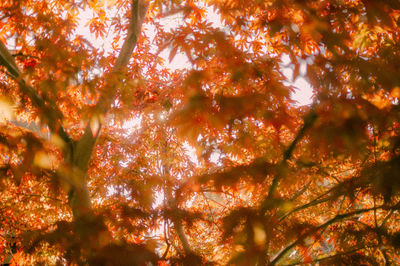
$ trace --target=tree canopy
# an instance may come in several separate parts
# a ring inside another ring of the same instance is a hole
[[[396,0],[279,0],[259,1],[223,0],[1,0],[0,8],[0,260],[16,264],[77,265],[291,265],[307,263],[326,265],[382,265],[400,264],[400,102],[400,2]],[[296,103],[292,96],[297,89],[290,80],[305,78],[313,90],[312,104],[307,105]],[[170,66],[183,58],[187,63],[176,69]],[[84,27],[90,30],[90,36],[81,32]],[[283,74],[289,68],[292,78]]]

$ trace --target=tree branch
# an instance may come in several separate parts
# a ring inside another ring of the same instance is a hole
[[[135,48],[139,37],[141,32],[141,28],[145,18],[147,12],[148,6],[148,0],[132,0],[130,20],[129,23],[127,36],[122,46],[119,54],[117,58],[110,77],[106,82],[105,90],[101,96],[99,101],[97,107],[104,115],[108,110],[117,93],[116,85],[118,85],[118,77],[124,69],[128,63]]]
[[[142,24],[143,24],[148,7],[148,2],[144,0],[132,0],[132,4],[131,13],[130,23],[128,29],[128,33],[124,43],[123,44],[119,55],[114,66],[113,72],[119,71],[127,65],[135,47],[141,31]]]
[[[311,201],[306,204],[300,206],[292,210],[285,214],[281,217],[279,218],[279,222],[283,221],[285,218],[292,214],[301,210],[306,209],[313,206],[326,202],[332,199],[332,197],[328,197],[321,199],[320,200],[318,196],[318,198]]]
[[[293,154],[295,148],[298,143],[304,136],[307,130],[312,127],[317,118],[317,114],[315,113],[314,109],[311,109],[305,117],[304,119],[304,123],[303,125],[297,134],[295,138],[284,152],[282,161],[280,165],[281,167],[285,167],[287,163],[288,160],[290,160]],[[282,175],[278,173],[273,180],[269,190],[268,196],[268,200],[272,199],[274,195],[273,195],[278,185],[280,180],[284,177]]]
[[[314,233],[319,230],[324,228],[336,222],[344,219],[351,216],[379,209],[387,208],[386,207],[382,205],[382,206],[375,207],[357,210],[348,213],[336,215],[335,217],[329,220],[317,227],[302,235],[296,240],[281,250],[270,263],[270,265],[274,265],[289,251],[294,247],[302,242],[304,238]]]
[[[67,145],[72,143],[72,139],[66,132],[62,126],[61,121],[63,116],[61,112],[54,103],[48,103],[29,85],[25,81],[22,77],[22,73],[15,62],[14,57],[10,53],[4,43],[0,41],[0,64],[6,67],[9,74],[18,84],[22,92],[30,99],[32,103],[39,111],[45,117],[46,123],[52,133],[56,133],[62,138]]]
[[[327,256],[316,259],[309,262],[306,263],[312,263],[319,262],[330,259],[342,256],[349,255],[358,251],[368,248],[373,247],[377,247],[375,246],[371,246],[367,247],[361,247],[354,249],[351,250],[346,252],[338,253],[334,255]],[[283,266],[291,266],[305,264],[302,262],[295,262],[297,263],[286,264]]]
[[[117,94],[118,76],[121,73],[128,63],[134,49],[136,45],[141,31],[141,27],[144,21],[148,6],[147,0],[132,0],[131,9],[131,14],[129,23],[127,36],[123,44],[120,52],[115,64],[112,72],[106,81],[105,88],[96,107],[98,113],[93,116],[86,126],[85,131],[81,139],[77,143],[74,152],[74,158],[73,160],[84,173],[86,173],[91,156],[97,139],[100,133],[100,130],[103,123],[102,118],[107,112],[115,98]],[[90,126],[93,121],[96,125],[95,129]]]

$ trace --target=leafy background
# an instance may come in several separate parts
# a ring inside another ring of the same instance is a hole
[[[0,209],[2,261],[6,261],[15,242],[13,264],[48,264],[142,265],[149,262],[155,265],[203,265],[208,264],[259,265],[289,265],[306,263],[335,264],[399,264],[399,241],[398,221],[400,178],[399,160],[400,34],[399,30],[400,4],[396,0],[248,1],[237,0],[99,1],[3,0],[0,4],[0,150]],[[305,79],[313,91],[312,104],[300,105],[294,99],[296,80]]]

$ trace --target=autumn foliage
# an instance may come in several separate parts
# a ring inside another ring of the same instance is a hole
[[[11,258],[15,265],[290,265],[309,263],[324,265],[400,265],[400,27],[400,2],[396,0],[313,0],[309,1],[177,0],[0,0],[0,260],[5,262]],[[305,78],[313,90],[312,103],[305,105],[294,101],[292,96],[296,89],[291,81]],[[187,62],[178,68],[173,67],[181,60]],[[291,76],[283,75],[290,69]]]

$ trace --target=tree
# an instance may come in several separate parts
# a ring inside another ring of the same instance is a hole
[[[147,1],[10,0],[0,2],[0,110],[1,214],[3,250],[7,248],[7,235],[15,235],[17,252],[13,259],[15,263],[25,264],[142,265],[147,262],[160,265],[213,264],[254,265],[287,265],[316,262],[323,264],[398,264],[400,240],[399,216],[400,164],[399,136],[400,58],[400,3],[394,0],[252,1],[189,0]],[[303,75],[314,89],[313,104],[299,107],[291,98],[294,88],[283,74],[284,56],[289,56],[294,80]],[[90,42],[76,30],[82,23],[77,18],[84,12],[91,15],[86,26],[97,39],[96,44]],[[170,62],[177,55],[188,59],[187,69],[172,70],[159,54],[168,51]],[[165,25],[175,19],[179,21],[170,30]],[[111,40],[109,50],[97,44]]]

